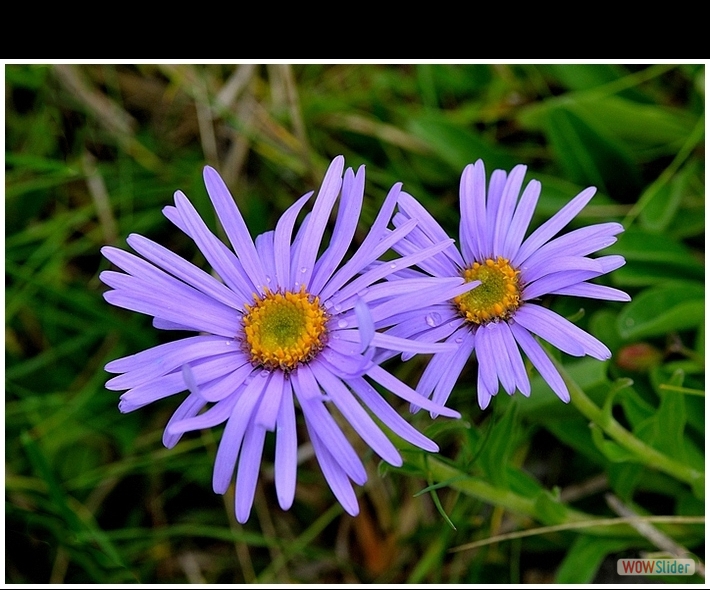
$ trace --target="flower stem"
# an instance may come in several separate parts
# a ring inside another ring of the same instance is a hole
[[[620,446],[634,455],[637,459],[641,463],[665,473],[681,481],[690,484],[695,494],[702,498],[704,494],[704,473],[675,460],[643,442],[626,429],[611,416],[602,411],[584,392],[578,384],[569,376],[560,363],[555,360],[555,364],[562,377],[570,390],[571,402],[582,414],[600,428]]]

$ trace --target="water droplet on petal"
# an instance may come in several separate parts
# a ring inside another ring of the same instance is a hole
[[[269,283],[270,283],[272,279],[271,278],[271,277],[267,275],[266,278],[266,282]]]
[[[397,267],[397,263],[393,262],[391,263],[390,264],[390,268],[394,268],[393,269]]]
[[[260,374],[260,375],[262,378],[266,378],[270,373],[271,372],[267,370],[263,370]]]
[[[337,332],[335,332],[330,336],[334,339],[340,339],[340,334]]]
[[[339,320],[337,324],[339,328],[345,328],[348,326],[348,322],[346,320],[342,319],[340,320]]]
[[[305,274],[307,272],[307,268],[306,267],[302,267],[300,270],[301,273]]]
[[[440,322],[441,318],[440,314],[436,312],[432,312],[432,313],[427,314],[425,320],[428,325],[432,327],[435,327]]]
[[[455,341],[457,344],[461,344],[463,342],[463,338],[461,337],[457,337],[455,340]]]
[[[323,303],[323,304],[326,310],[332,309],[333,305],[332,301],[328,300]]]
[[[333,307],[335,310],[337,312],[341,311],[342,307],[339,303],[336,303]]]

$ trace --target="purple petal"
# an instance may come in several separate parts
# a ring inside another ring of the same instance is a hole
[[[280,371],[273,371],[271,378],[267,385],[261,402],[255,414],[254,423],[268,431],[273,431],[276,427],[277,419],[280,408],[282,404],[281,400],[285,387],[284,374]]]
[[[316,425],[318,434],[342,468],[353,481],[361,485],[368,479],[363,464],[335,421],[325,407],[323,403],[323,397],[320,393],[320,388],[308,365],[301,365],[295,373],[295,378],[292,383],[297,397],[307,420]]]
[[[293,502],[295,493],[297,464],[297,442],[295,413],[291,386],[289,381],[285,381],[276,424],[275,461],[275,481],[277,496],[280,507],[284,510],[288,510]]]
[[[497,352],[493,347],[489,331],[480,326],[475,333],[475,343],[476,355],[479,366],[478,384],[479,390],[483,388],[488,398],[497,394],[499,388],[498,381],[498,373],[496,363]]]
[[[509,234],[515,208],[527,168],[525,165],[516,165],[508,176],[503,191],[495,220],[495,224],[493,228],[493,253],[504,253],[504,246],[506,238]]]
[[[613,301],[620,301],[627,302],[632,299],[628,294],[620,290],[607,286],[588,283],[579,283],[550,291],[549,293],[575,296]]]
[[[569,393],[566,386],[559,373],[550,360],[546,353],[527,330],[514,322],[509,325],[512,333],[519,345],[543,378],[560,399],[566,403],[570,400]]]
[[[526,398],[530,395],[531,391],[530,383],[524,363],[517,344],[509,326],[507,322],[499,322],[498,327],[498,331],[501,336],[511,364],[516,386]]]
[[[223,423],[229,419],[240,394],[237,394],[217,403],[204,412],[191,417],[187,416],[179,420],[171,421],[166,428],[166,432],[171,435],[175,435],[179,436],[186,432],[210,428]]]
[[[516,387],[516,381],[509,353],[506,344],[502,337],[500,325],[506,322],[500,322],[498,323],[491,323],[480,328],[479,331],[486,330],[491,346],[497,352],[494,361],[498,378],[506,392],[510,395],[514,394]]]
[[[262,268],[265,274],[266,285],[271,291],[276,290],[275,252],[274,247],[274,231],[268,231],[256,236],[255,245],[259,258],[262,262]]]
[[[253,367],[246,359],[241,365],[235,364],[235,369],[223,378],[206,384],[200,388],[200,394],[206,401],[215,402],[222,400],[230,395],[244,384],[254,372],[259,370]]]
[[[528,184],[523,192],[510,225],[503,249],[503,257],[509,260],[514,258],[522,242],[535,210],[541,191],[541,183],[533,178]]]
[[[217,171],[207,165],[203,172],[204,181],[211,200],[227,236],[252,283],[261,293],[266,282],[266,278],[262,268],[262,264],[243,218],[230,192]]]
[[[602,265],[593,259],[577,256],[558,256],[548,260],[541,260],[534,266],[528,267],[527,263],[521,268],[520,279],[523,284],[528,284],[546,275],[557,272],[585,271],[602,273]]]
[[[453,337],[455,343],[460,339],[457,350],[451,355],[451,360],[447,367],[446,372],[441,374],[438,382],[432,396],[432,402],[444,405],[449,397],[453,388],[470,357],[474,349],[475,338],[473,333],[468,330],[463,331],[459,330]]]
[[[556,314],[554,319],[548,323],[546,316],[535,309],[530,308],[538,307],[530,303],[526,303],[517,310],[514,317],[515,321],[528,330],[554,345],[556,348],[573,356],[585,356],[585,351],[584,346],[575,338],[571,336],[560,321],[562,318]]]
[[[238,259],[207,227],[204,222],[185,195],[181,191],[177,191],[174,196],[176,207],[187,233],[194,241],[211,266],[230,288],[244,301],[251,301],[253,293],[257,290],[244,271],[241,263]]]
[[[547,331],[547,326],[552,326],[555,330],[563,333],[566,340],[576,342],[582,348],[584,353],[600,360],[606,360],[611,358],[611,353],[607,347],[597,339],[562,317],[548,309],[528,303],[519,309],[515,316],[515,320],[530,331],[548,340],[540,331]],[[520,322],[519,315],[524,310],[523,317],[526,322]],[[541,330],[541,326],[545,326],[545,329]],[[556,346],[554,342],[547,340]],[[565,350],[558,346],[561,350]]]
[[[370,345],[375,335],[375,329],[372,317],[369,309],[367,305],[362,299],[358,298],[354,307],[358,323],[358,330],[360,338],[360,353],[363,353]]]
[[[319,437],[318,431],[307,417],[306,424],[313,446],[318,461],[328,484],[335,496],[346,512],[352,516],[356,516],[359,512],[359,508],[356,496],[348,479],[348,475],[336,458],[330,453],[328,441],[323,440]]]
[[[266,431],[260,426],[250,422],[245,434],[239,460],[239,466],[237,472],[235,495],[235,513],[237,521],[242,524],[247,521],[252,507],[258,477]]]
[[[187,397],[173,414],[167,424],[163,434],[163,443],[166,448],[172,448],[177,444],[183,434],[168,432],[172,425],[185,419],[194,416],[207,404],[199,395],[192,393]]]
[[[127,239],[127,243],[137,252],[153,263],[195,288],[226,305],[242,310],[244,302],[240,297],[223,284],[207,273],[164,247],[138,234],[131,234]]]
[[[318,251],[322,240],[323,234],[332,210],[341,188],[344,165],[345,161],[343,156],[337,156],[331,163],[325,174],[321,187],[319,191],[306,229],[308,238],[303,245],[296,260],[296,268],[301,270],[299,275],[301,283],[308,287],[311,279]]]
[[[297,217],[301,210],[313,193],[313,191],[304,195],[286,210],[280,218],[275,229],[274,246],[274,258],[276,282],[276,286],[283,290],[288,290],[293,286],[290,279],[291,271],[291,241],[293,230]]]
[[[361,406],[354,398],[352,394],[339,378],[334,376],[318,362],[314,362],[310,365],[317,380],[328,394],[337,408],[365,442],[383,459],[394,466],[402,466],[402,459],[394,446]]]
[[[494,170],[492,174],[489,182],[486,206],[486,222],[487,226],[484,234],[485,240],[484,252],[482,252],[484,259],[494,257],[497,253],[494,249],[494,230],[501,200],[504,191],[507,178],[506,172],[502,170]]]
[[[432,452],[438,452],[438,446],[403,419],[382,397],[369,383],[359,376],[358,378],[348,379],[347,383],[363,402],[383,424],[404,440],[417,447]]]
[[[364,195],[365,175],[365,167],[361,166],[358,170],[357,175],[353,175],[352,169],[348,168],[345,173],[339,206],[330,244],[326,250],[316,263],[314,275],[310,284],[310,292],[315,294],[319,293],[343,259],[353,240],[360,215]]]
[[[514,258],[512,262],[515,267],[520,267],[525,260],[566,226],[588,203],[594,195],[596,191],[596,187],[589,187],[580,193],[559,211],[550,219],[544,223],[527,238],[523,243]]]
[[[375,365],[366,374],[378,383],[399,397],[424,409],[443,416],[455,418],[459,418],[460,414],[453,410],[432,402],[415,391],[379,366]]]
[[[247,427],[251,421],[254,409],[265,389],[270,373],[264,372],[258,375],[247,385],[242,394],[238,398],[224,431],[215,459],[213,475],[213,488],[216,494],[224,494],[228,488],[234,472],[237,458]]]

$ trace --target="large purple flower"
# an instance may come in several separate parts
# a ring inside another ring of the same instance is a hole
[[[518,164],[509,174],[502,170],[494,170],[487,187],[484,164],[480,160],[464,168],[460,186],[460,250],[452,246],[418,264],[429,277],[463,277],[467,282],[480,281],[481,285],[444,303],[433,303],[420,312],[391,319],[388,334],[430,342],[442,340],[457,345],[456,353],[436,353],[422,375],[416,390],[439,405],[446,402],[459,375],[475,349],[478,362],[477,390],[479,406],[484,409],[499,389],[499,382],[510,395],[518,390],[525,396],[530,395],[530,384],[521,353],[521,349],[557,395],[565,402],[569,401],[568,389],[547,354],[533,336],[539,336],[563,352],[575,356],[589,355],[600,360],[611,358],[610,352],[604,344],[563,317],[534,302],[544,295],[555,294],[628,302],[628,294],[613,288],[588,282],[625,264],[622,256],[614,255],[591,258],[587,255],[612,245],[624,227],[615,222],[592,225],[555,237],[588,203],[597,189],[586,188],[550,219],[524,239],[541,191],[540,181],[531,180],[520,195],[526,167]],[[446,233],[423,207],[410,195],[401,193],[398,203],[399,210],[392,223],[400,228],[416,219],[418,226],[393,247],[402,255],[411,255],[445,239]],[[424,274],[408,268],[395,277],[420,277]]]
[[[349,514],[356,515],[359,507],[350,481],[363,485],[368,477],[362,463],[330,412],[333,406],[382,459],[396,466],[403,464],[399,453],[365,408],[396,434],[421,449],[437,451],[437,446],[402,419],[369,382],[368,378],[402,398],[431,411],[456,418],[458,414],[424,398],[372,361],[375,347],[411,353],[449,349],[451,345],[421,343],[377,333],[373,325],[412,306],[407,281],[379,282],[391,273],[423,261],[451,244],[450,239],[374,268],[372,263],[416,226],[416,220],[406,221],[393,231],[386,230],[402,187],[393,186],[371,229],[356,253],[341,265],[354,236],[362,204],[365,178],[364,169],[344,171],[342,155],[332,161],[311,211],[293,238],[296,219],[313,192],[303,196],[282,215],[275,230],[261,234],[254,243],[227,187],[214,169],[204,168],[205,186],[234,251],[212,234],[185,195],[177,191],[174,205],[163,209],[167,218],[193,239],[222,282],[149,239],[133,234],[126,241],[142,258],[112,247],[105,247],[102,254],[127,274],[105,270],[100,279],[113,289],[103,295],[111,304],[152,316],[155,328],[196,331],[200,334],[172,342],[109,363],[105,370],[120,374],[107,382],[107,389],[124,390],[119,407],[124,413],[187,389],[191,391],[166,425],[163,442],[172,448],[185,432],[226,423],[214,465],[213,486],[216,493],[226,493],[236,469],[236,518],[245,523],[251,510],[266,433],[275,430],[275,479],[278,501],[283,509],[290,508],[295,494],[297,454],[296,400],[301,409],[315,455],[334,494]],[[430,288],[432,300],[444,301],[469,289],[460,277]],[[329,217],[340,194],[337,218],[329,244],[319,258],[318,253]]]

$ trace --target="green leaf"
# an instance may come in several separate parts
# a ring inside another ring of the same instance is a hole
[[[616,442],[606,439],[602,430],[597,424],[590,424],[593,442],[596,446],[604,455],[608,460],[615,463],[633,461],[638,461],[636,455],[620,446]]]
[[[620,551],[636,544],[635,540],[602,538],[587,536],[579,536],[574,541],[557,572],[555,582],[561,584],[588,584],[592,582],[602,562],[607,555]]]
[[[568,516],[568,508],[563,504],[550,491],[543,489],[535,499],[534,507],[536,516],[540,521],[550,525],[559,524],[565,522]]]
[[[689,190],[690,173],[693,167],[687,166],[682,173],[676,176],[668,183],[664,185],[654,193],[640,212],[639,217],[642,227],[654,233],[661,233],[670,225],[685,195]],[[645,201],[645,195],[641,195],[639,202]]]
[[[619,314],[617,324],[620,333],[624,339],[637,339],[661,335],[674,331],[696,328],[704,322],[704,288],[702,284],[688,281],[675,281],[666,284],[648,289],[635,297]]]
[[[518,403],[509,403],[501,418],[493,427],[479,457],[479,464],[496,487],[507,487],[507,469],[510,455],[513,448],[513,444],[516,439],[516,419]]]

